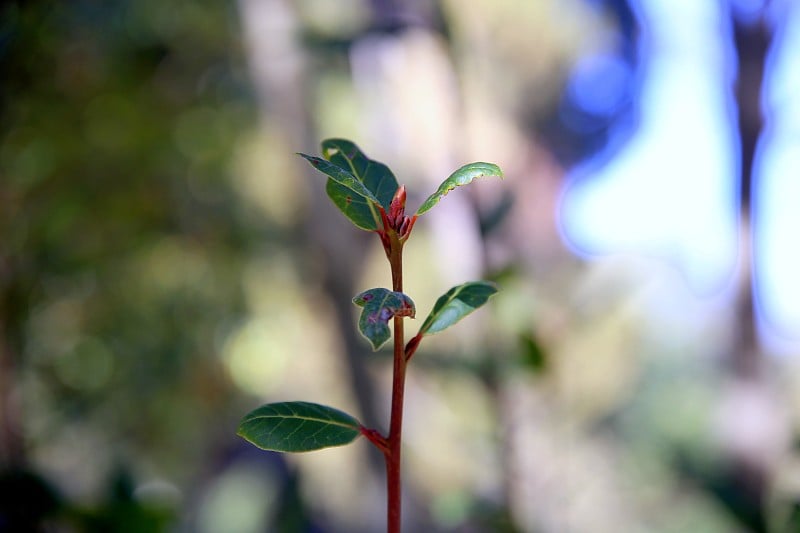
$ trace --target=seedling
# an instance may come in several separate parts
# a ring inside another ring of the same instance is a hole
[[[498,290],[491,282],[475,281],[453,287],[438,299],[416,334],[406,343],[404,337],[404,318],[415,318],[416,308],[410,297],[403,293],[403,271],[402,252],[419,216],[430,210],[451,190],[483,176],[502,176],[502,171],[495,164],[479,162],[467,164],[454,172],[422,204],[412,216],[405,214],[406,192],[386,165],[370,159],[351,141],[329,138],[321,143],[324,158],[299,154],[328,177],[326,188],[329,198],[356,227],[376,233],[380,239],[391,269],[392,289],[375,288],[364,291],[353,299],[353,303],[362,308],[358,328],[376,351],[392,337],[388,323],[393,320],[393,380],[389,431],[386,436],[376,429],[365,427],[354,417],[332,407],[303,401],[295,401],[266,404],[247,414],[239,425],[238,434],[259,448],[284,452],[303,452],[347,444],[362,435],[381,451],[385,460],[387,479],[387,532],[399,533],[401,521],[401,445],[404,387],[407,365],[425,337],[448,328],[485,303]]]

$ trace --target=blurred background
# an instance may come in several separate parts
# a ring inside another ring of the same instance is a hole
[[[350,446],[294,456],[259,451],[234,435],[240,417],[263,402],[302,399],[336,406],[383,430],[388,424],[391,361],[386,349],[374,354],[356,332],[353,294],[391,282],[378,239],[350,224],[325,197],[324,179],[294,153],[318,153],[320,139],[350,137],[371,157],[389,165],[408,190],[412,210],[455,168],[477,159],[498,163],[507,179],[477,182],[448,196],[418,223],[406,250],[406,290],[424,317],[440,293],[469,279],[493,279],[502,291],[463,325],[426,340],[410,367],[407,386],[404,469],[406,530],[433,532],[779,532],[800,530],[800,367],[800,245],[800,145],[800,7],[791,0],[413,0],[72,1],[16,0],[0,9],[0,531],[376,532],[386,524],[383,461],[363,438]]]

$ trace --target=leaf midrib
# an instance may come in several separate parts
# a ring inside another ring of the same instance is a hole
[[[437,317],[446,306],[456,299],[458,295],[463,291],[463,287],[461,287],[439,307],[434,306],[434,308],[428,318],[423,325],[422,329],[423,333],[428,330]],[[468,304],[465,303],[469,307],[473,307]]]
[[[284,420],[287,419],[293,419],[326,423],[326,424],[339,426],[357,430],[359,427],[328,419],[316,418],[307,416],[293,415],[289,416],[285,415],[258,415],[250,418],[246,421],[251,421],[261,419],[268,419],[275,418]]]
[[[342,147],[337,144],[337,149],[339,152],[347,162],[353,176],[364,185],[365,188],[369,189],[364,182],[363,176],[360,176],[353,163],[353,159]],[[377,228],[380,228],[381,224],[381,218],[376,211],[375,207],[371,201],[368,198],[366,203],[372,215],[374,221]],[[371,160],[365,156],[367,163],[366,169],[369,169],[372,164],[372,160]],[[380,201],[377,197],[377,194],[370,190],[376,198]]]

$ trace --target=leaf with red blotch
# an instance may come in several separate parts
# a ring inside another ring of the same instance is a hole
[[[415,318],[415,307],[413,302],[405,293],[392,291],[384,288],[374,288],[363,292],[353,299],[353,303],[363,308],[359,321],[359,331],[370,341],[375,351],[391,337],[388,322],[392,317],[397,316]]]

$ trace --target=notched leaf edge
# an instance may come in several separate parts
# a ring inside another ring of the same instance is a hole
[[[396,316],[414,318],[416,314],[416,309],[413,301],[406,294],[383,288],[374,288],[363,292],[352,299],[353,303],[362,308],[358,326],[360,332],[371,344],[375,352],[392,336],[388,325],[389,320]]]

